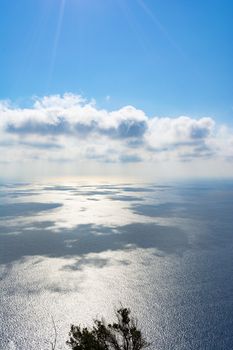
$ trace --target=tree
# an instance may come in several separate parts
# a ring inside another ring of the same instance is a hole
[[[95,320],[94,324],[92,329],[88,329],[87,327],[81,328],[81,326],[77,326],[71,325],[71,329],[69,333],[69,339],[67,343],[72,350],[139,350],[148,347],[150,344],[145,340],[137,326],[137,321],[133,318],[129,316],[131,312],[129,308],[121,308],[116,311],[117,321],[116,323],[106,325],[104,320]]]

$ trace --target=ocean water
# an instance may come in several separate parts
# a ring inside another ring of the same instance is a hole
[[[151,349],[164,350],[205,350],[233,350],[233,181],[219,181],[137,184],[118,182],[106,183],[73,182],[0,184],[0,350],[49,350],[54,336],[52,317],[58,330],[57,349],[67,349],[65,344],[71,323],[91,326],[93,318],[104,316],[108,322],[114,320],[114,312],[121,304],[131,308],[133,315],[137,316],[139,324],[148,340],[152,341]]]

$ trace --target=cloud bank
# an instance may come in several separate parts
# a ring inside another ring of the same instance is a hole
[[[169,161],[182,162],[192,162],[198,159],[211,160],[220,159],[227,162],[233,160],[233,133],[228,126],[217,125],[211,117],[194,118],[187,116],[179,116],[175,118],[163,117],[148,117],[145,112],[132,106],[128,106],[112,111],[97,108],[95,102],[86,100],[81,96],[68,93],[62,96],[58,95],[48,96],[41,98],[34,98],[31,107],[21,108],[9,102],[0,102],[0,140],[1,162],[11,163],[44,160],[57,162],[94,161],[105,163],[131,163],[148,162],[152,164]]]

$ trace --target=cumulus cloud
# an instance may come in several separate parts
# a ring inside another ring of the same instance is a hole
[[[164,147],[168,146],[191,145],[204,141],[212,134],[215,124],[212,118],[201,118],[197,120],[189,117],[182,116],[175,118],[154,118],[148,121],[149,127],[149,131],[147,137],[148,142],[152,147],[157,148]]]
[[[11,162],[30,159],[65,159],[70,162],[79,159],[90,160],[94,159],[99,162],[110,162],[133,163],[147,161],[152,162],[168,160],[175,160],[189,162],[196,159],[209,159],[217,156],[228,159],[233,159],[233,133],[227,126],[217,126],[215,122],[211,117],[194,118],[187,116],[179,116],[175,118],[156,117],[150,118],[143,111],[131,106],[126,106],[114,111],[97,108],[95,101],[87,101],[81,96],[68,93],[62,96],[58,95],[48,96],[41,98],[34,98],[31,107],[24,108],[11,105],[9,101],[0,102],[0,148],[4,148],[5,158]]]

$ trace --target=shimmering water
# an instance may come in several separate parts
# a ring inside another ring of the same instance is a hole
[[[131,307],[147,337],[153,342],[152,349],[164,350],[173,349],[186,350],[190,349],[233,350],[233,181],[202,182],[140,185],[138,184],[106,183],[91,185],[87,183],[7,184],[0,185],[0,325],[0,349],[43,350],[51,349],[50,341],[53,337],[52,315],[58,330],[58,349],[66,349],[65,343],[71,323],[91,324],[94,317],[103,316],[109,321],[113,320],[114,309],[121,304]]]

